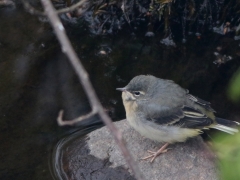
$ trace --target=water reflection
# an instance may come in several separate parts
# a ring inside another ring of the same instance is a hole
[[[98,128],[102,126],[99,125],[94,125],[96,126],[92,126],[73,133],[63,138],[58,142],[54,148],[54,149],[51,154],[52,157],[50,162],[49,163],[51,169],[52,175],[56,180],[67,180],[69,176],[67,174],[69,169],[73,170],[73,167],[71,167],[75,164],[71,161],[71,159],[67,161],[66,159],[65,159],[67,155],[68,157],[69,151],[73,151],[73,149],[69,149],[69,146],[74,143],[74,141],[85,138],[84,135],[85,135],[93,130]],[[82,144],[83,142],[82,146],[85,146],[84,141],[83,139]],[[81,154],[80,151],[79,154]]]

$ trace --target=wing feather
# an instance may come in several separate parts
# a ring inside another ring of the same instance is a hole
[[[147,120],[152,121],[160,125],[177,126],[185,128],[200,129],[205,128],[203,127],[209,126],[215,122],[210,118],[208,117],[200,111],[193,108],[186,106],[182,106],[184,107],[179,108],[175,111],[169,115],[162,117],[159,114],[159,117],[148,117]]]
[[[190,94],[187,94],[187,98],[194,102],[203,107],[207,110],[211,111],[212,112],[217,112],[213,109],[212,109],[210,105],[211,105],[211,103],[201,99],[197,97]]]

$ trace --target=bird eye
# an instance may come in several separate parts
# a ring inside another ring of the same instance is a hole
[[[139,91],[135,91],[133,92],[135,96],[139,96],[140,94],[140,92]]]

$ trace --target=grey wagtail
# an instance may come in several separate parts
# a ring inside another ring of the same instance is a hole
[[[152,154],[147,157],[143,158],[144,159],[152,158],[151,163],[159,155],[167,151],[167,146],[172,143],[179,142],[183,142],[187,139],[199,135],[203,129],[207,129],[212,128],[232,134],[237,133],[239,129],[233,128],[240,123],[216,117],[215,118],[214,111],[210,106],[210,103],[194,96],[189,94],[188,90],[184,89],[172,81],[162,79],[149,75],[140,75],[133,78],[125,88],[118,88],[116,89],[122,91],[122,98],[126,113],[127,120],[132,127],[142,135],[152,140],[166,143],[157,152],[147,151]]]

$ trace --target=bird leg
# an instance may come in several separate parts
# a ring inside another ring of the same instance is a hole
[[[150,162],[152,163],[156,157],[162,153],[164,153],[168,151],[168,149],[166,149],[169,144],[170,143],[168,143],[164,144],[157,152],[149,151],[148,149],[148,152],[152,155],[150,155],[146,157],[142,158],[142,160],[146,160],[147,159],[152,158]]]

